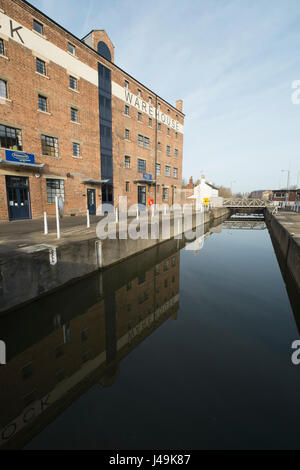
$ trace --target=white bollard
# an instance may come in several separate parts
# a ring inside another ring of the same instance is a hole
[[[154,209],[154,205],[151,205],[151,216],[154,217],[155,213]]]
[[[137,206],[137,213],[136,218],[139,219],[139,210]]]
[[[56,215],[56,219],[57,235],[57,239],[60,239],[60,224],[59,213],[58,202],[58,198],[59,197],[55,196]]]
[[[89,209],[87,209],[87,228],[90,228],[90,218]]]
[[[47,214],[48,213],[44,212],[44,234],[48,234],[48,227],[47,218]]]
[[[118,222],[118,208],[116,208],[115,211],[115,220],[117,224]]]
[[[164,205],[164,215],[167,215],[167,207],[168,206]]]

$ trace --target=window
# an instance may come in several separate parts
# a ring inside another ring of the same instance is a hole
[[[144,137],[144,147],[148,149],[149,149],[150,142],[148,137]]]
[[[159,111],[161,106],[160,103],[157,104],[158,109]]]
[[[171,167],[167,165],[165,167],[165,176],[170,177],[171,175]]]
[[[39,22],[37,20],[33,20],[33,29],[40,34],[43,35],[43,25]]]
[[[160,132],[161,130],[161,123],[157,123],[157,127]]]
[[[178,121],[178,115],[176,113],[176,121]]]
[[[81,341],[84,342],[88,340],[88,329],[86,329],[82,331],[81,334]]]
[[[141,97],[141,91],[142,90],[138,89],[138,96]]]
[[[36,58],[36,71],[41,74],[46,75],[46,65],[44,61],[38,58]]]
[[[158,177],[161,173],[161,165],[158,163],[156,163],[156,174]]]
[[[75,157],[79,157],[80,155],[80,144],[78,143],[73,142],[73,156]]]
[[[173,178],[178,178],[178,169],[177,168],[173,168]]]
[[[125,105],[125,111],[124,109],[125,115],[129,115],[129,106],[127,105]]]
[[[163,188],[163,198],[162,196],[163,201],[168,201],[168,193],[169,189],[167,188]]]
[[[178,137],[178,133],[176,131],[175,136],[177,140]]]
[[[125,188],[126,192],[130,192],[130,185],[129,181],[126,181]]]
[[[161,150],[161,144],[159,141],[157,144],[157,149],[160,150]]]
[[[0,39],[0,55],[4,55],[4,43],[3,39]]]
[[[149,123],[149,127],[152,127],[152,120],[150,117],[148,123]]]
[[[125,168],[130,168],[130,156],[125,156],[124,163]]]
[[[0,147],[15,150],[22,150],[22,137],[21,130],[6,126],[2,125],[0,125]]]
[[[46,156],[49,156],[58,157],[58,139],[50,136],[43,135],[41,136],[42,148],[42,154]]]
[[[72,76],[70,76],[69,79],[69,85],[71,89],[76,90],[77,90],[77,79]]]
[[[126,86],[124,87],[128,89],[129,87],[129,83],[126,79],[124,85]]]
[[[171,150],[169,145],[167,145],[166,149],[166,153],[169,157],[170,156]]]
[[[1,98],[5,98],[6,100],[7,96],[7,82],[4,80],[0,79],[0,96]]]
[[[41,95],[38,95],[38,109],[44,112],[47,112],[47,98]]]
[[[168,126],[167,131],[167,135],[170,136],[170,128]]]
[[[175,149],[174,152],[174,156],[177,157],[178,157],[178,149]]]
[[[150,95],[149,97],[149,104],[153,103],[152,102],[152,99]]]
[[[64,180],[56,179],[46,179],[47,191],[47,202],[50,203],[55,203],[55,197],[62,197],[63,201],[64,199]]]
[[[141,147],[143,147],[143,136],[142,135],[138,135],[138,145]]]
[[[111,128],[108,126],[101,124],[100,127],[100,133],[101,137],[103,137],[110,138],[111,136]]]
[[[29,363],[21,369],[22,379],[25,380],[32,376],[33,374],[33,367],[32,363]]]
[[[146,161],[141,159],[138,159],[138,172],[146,172]]]
[[[168,115],[170,115],[170,109],[168,109],[167,112]]]
[[[76,54],[76,49],[74,45],[70,43],[68,43],[68,52],[69,52],[74,55]]]
[[[137,117],[138,121],[142,121],[142,116],[141,112],[138,112],[138,116]]]
[[[78,122],[78,110],[74,108],[71,107],[71,121],[74,122]]]
[[[128,140],[129,140],[130,136],[130,131],[127,129],[125,129],[125,139]]]

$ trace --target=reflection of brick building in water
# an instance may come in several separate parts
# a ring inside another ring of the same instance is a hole
[[[51,314],[51,320],[42,322],[40,330],[35,324],[28,324],[19,335],[11,327],[6,340],[9,353],[10,344],[19,344],[15,352],[9,354],[7,365],[0,368],[0,446],[17,447],[31,438],[52,420],[67,406],[95,383],[100,383],[104,386],[112,385],[120,371],[120,361],[125,356],[167,319],[172,316],[176,318],[179,303],[179,273],[180,253],[176,252],[137,276],[127,279],[123,285],[106,289],[112,282],[105,279],[105,275],[95,275],[84,303],[68,295],[67,299],[60,298],[59,292],[51,301],[51,296],[45,297],[49,310],[56,313]],[[69,310],[69,321],[62,318],[59,312],[60,304],[63,311]],[[34,308],[41,315],[43,305],[40,300]],[[20,317],[26,318],[26,313],[30,312],[29,307],[27,311],[20,311]],[[105,296],[101,293],[103,284],[105,288]],[[11,325],[17,320],[12,317]],[[80,283],[74,289],[80,290]]]

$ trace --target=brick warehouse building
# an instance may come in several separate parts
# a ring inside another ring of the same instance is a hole
[[[65,202],[65,214],[84,214],[88,208],[92,215],[104,202],[108,202],[117,207],[119,195],[127,195],[129,204],[139,202],[147,205],[151,197],[155,203],[173,203],[175,189],[181,187],[183,142],[183,125],[182,100],[177,100],[175,108],[114,64],[114,47],[104,30],[92,31],[80,40],[23,0],[0,0],[0,201],[0,220],[41,217],[45,210],[50,216],[55,214],[55,195],[62,196]]]

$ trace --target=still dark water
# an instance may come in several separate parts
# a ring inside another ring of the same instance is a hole
[[[268,231],[259,229],[264,224],[249,230],[241,222],[240,229],[232,229],[226,222],[206,238],[203,248],[198,252],[178,250],[177,241],[171,241],[101,275],[96,275],[12,314],[15,318],[0,320],[0,329],[8,344],[9,362],[0,368],[1,445],[5,447],[35,449],[264,449],[300,448],[299,434],[300,412],[300,367],[291,363],[291,343],[299,337],[296,321],[298,312],[293,312]],[[298,299],[293,298],[293,305],[297,305]]]

